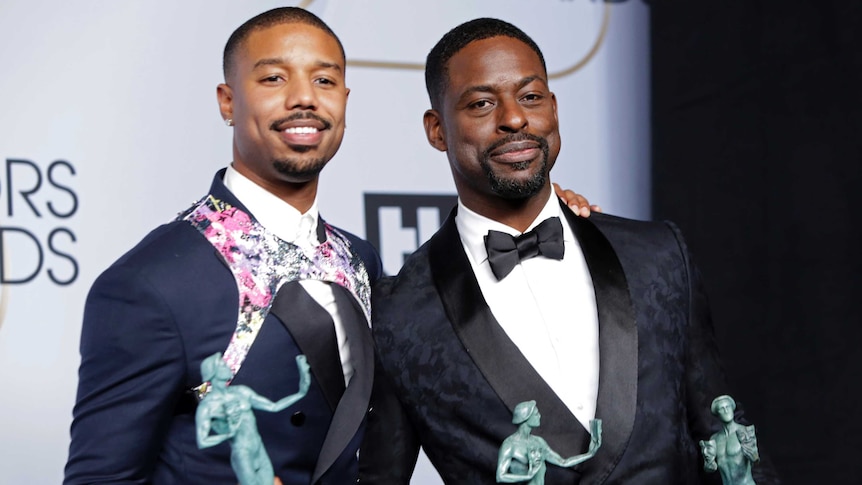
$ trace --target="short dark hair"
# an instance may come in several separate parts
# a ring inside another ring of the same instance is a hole
[[[546,75],[547,70],[542,52],[534,41],[520,29],[512,24],[495,18],[479,18],[464,23],[451,30],[442,37],[427,55],[425,70],[425,78],[426,86],[432,107],[437,109],[441,103],[448,79],[448,62],[457,53],[469,44],[475,41],[500,36],[510,37],[522,42],[532,49],[538,56]]]
[[[300,23],[319,28],[332,37],[337,43],[341,52],[342,61],[346,60],[344,48],[340,40],[327,24],[313,13],[298,7],[279,7],[259,14],[245,22],[232,33],[225,46],[223,56],[223,71],[226,81],[233,68],[233,58],[236,51],[251,33],[277,25],[291,23]]]

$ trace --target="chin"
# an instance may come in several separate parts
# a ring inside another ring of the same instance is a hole
[[[286,177],[292,181],[301,182],[305,182],[316,179],[328,161],[323,159],[314,159],[301,161],[293,159],[282,159],[273,161],[273,166],[278,173]]]
[[[490,183],[490,187],[493,193],[503,198],[516,200],[521,199],[527,199],[540,194],[547,184],[548,178],[548,174],[545,168],[548,165],[541,160],[534,160],[521,170],[504,174],[486,168],[486,174]]]
[[[521,180],[492,180],[491,189],[495,194],[503,198],[510,199],[526,199],[531,198],[541,193],[545,185],[546,178],[543,176],[538,178],[525,181]]]

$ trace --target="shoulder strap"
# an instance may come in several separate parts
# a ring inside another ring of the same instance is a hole
[[[370,320],[370,282],[361,259],[351,247],[347,238],[326,223],[324,228],[328,239],[316,247],[313,254],[306,254],[301,248],[274,235],[243,211],[209,195],[178,217],[192,225],[212,244],[232,273],[237,284],[239,297],[238,306],[237,325],[223,358],[236,376],[262,325],[271,308],[274,296],[282,285],[291,281],[311,279],[337,284],[347,289],[363,310],[366,320]]]

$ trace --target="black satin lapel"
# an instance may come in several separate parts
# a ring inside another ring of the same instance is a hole
[[[343,287],[333,284],[332,288],[350,348],[351,361],[354,369],[353,375],[337,407],[320,452],[311,483],[315,483],[343,452],[360,427],[368,409],[372,385],[374,369],[373,344],[369,327],[362,310],[355,298]]]
[[[577,217],[564,206],[563,210],[581,246],[594,286],[599,321],[600,371],[596,417],[602,420],[603,442],[600,450],[594,458],[584,463],[584,477],[606,477],[619,460],[627,445],[633,428],[637,402],[638,342],[637,327],[627,281],[618,257],[607,239],[590,220]]]
[[[320,386],[331,410],[335,410],[345,389],[343,372],[337,346],[334,327],[331,316],[304,290],[297,280],[283,285],[276,294],[270,312],[283,323],[307,359],[312,373]],[[320,325],[308,323],[319,321]]]
[[[317,230],[316,234],[317,236],[318,242],[322,243],[326,242],[327,239],[324,224],[324,220],[318,216],[317,226]]]
[[[589,441],[589,435],[565,405],[530,364],[494,318],[484,299],[465,253],[454,222],[454,210],[439,232],[431,239],[429,250],[430,265],[435,285],[444,305],[447,316],[465,349],[493,389],[511,412],[518,403],[534,399],[543,417],[543,425],[534,432],[545,439],[554,450],[566,457],[585,452]]]

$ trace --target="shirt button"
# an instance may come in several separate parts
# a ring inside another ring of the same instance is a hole
[[[293,425],[297,427],[301,427],[305,423],[306,419],[306,415],[301,411],[297,411],[291,416],[290,420]]]

